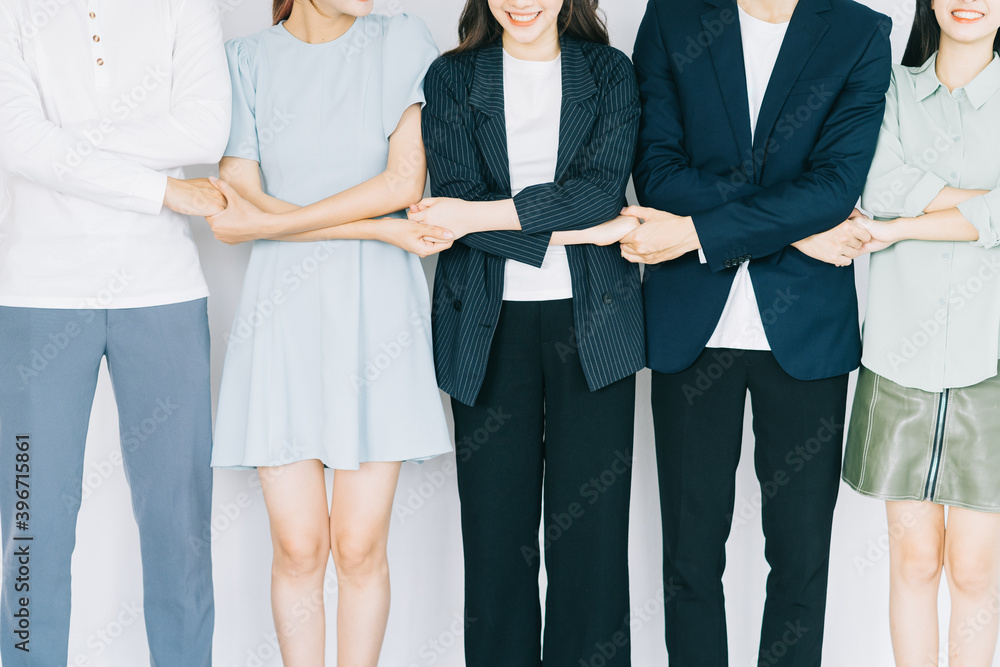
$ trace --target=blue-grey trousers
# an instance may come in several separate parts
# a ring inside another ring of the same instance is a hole
[[[209,667],[214,616],[210,546],[211,496],[211,404],[207,299],[169,305],[134,309],[82,310],[0,307],[0,519],[3,565],[0,629],[0,661],[6,667],[54,667],[67,664],[71,589],[71,561],[83,485],[85,442],[101,361],[106,356],[119,413],[122,459],[140,535],[146,628],[153,667]]]

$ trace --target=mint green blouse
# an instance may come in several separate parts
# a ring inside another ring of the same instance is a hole
[[[935,392],[948,388],[970,386],[997,375],[1000,346],[1000,113],[1000,56],[995,58],[970,84],[951,92],[938,80],[935,69],[936,55],[918,68],[894,66],[885,115],[875,155],[862,198],[862,207],[879,219],[919,216],[945,186],[991,191],[962,203],[958,209],[979,231],[978,242],[903,241],[872,255],[864,336],[863,366],[903,386]]]

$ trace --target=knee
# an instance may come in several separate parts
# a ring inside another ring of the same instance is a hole
[[[332,546],[333,557],[339,578],[361,579],[378,576],[388,571],[388,567],[385,541],[376,536],[363,532],[353,533],[349,531],[343,531],[333,535]]]
[[[997,564],[989,558],[973,554],[965,554],[958,550],[948,550],[945,566],[948,573],[951,589],[968,597],[979,597],[991,594],[997,586]]]
[[[918,544],[904,545],[893,557],[892,567],[898,579],[905,585],[914,586],[928,585],[938,583],[943,565],[943,559],[940,545],[936,544]]]
[[[287,576],[302,578],[308,578],[322,575],[325,571],[330,553],[328,540],[323,535],[311,536],[297,535],[276,539],[274,545],[274,566],[276,570]]]

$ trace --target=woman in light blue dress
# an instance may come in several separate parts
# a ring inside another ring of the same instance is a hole
[[[208,220],[218,238],[230,244],[253,240],[253,248],[236,317],[229,337],[218,410],[213,466],[259,469],[274,545],[272,607],[285,667],[323,665],[325,650],[325,621],[322,604],[309,603],[310,613],[302,613],[304,600],[322,600],[326,565],[332,548],[338,579],[338,664],[376,666],[390,606],[386,546],[392,503],[401,461],[425,459],[451,450],[431,352],[429,297],[419,258],[450,247],[450,231],[408,221],[399,212],[422,197],[426,173],[420,125],[424,73],[439,53],[423,22],[413,16],[371,16],[371,0],[276,0],[274,27],[227,44],[234,89],[234,120],[217,187],[227,196],[228,210]],[[335,468],[332,501],[328,507],[323,467]]]

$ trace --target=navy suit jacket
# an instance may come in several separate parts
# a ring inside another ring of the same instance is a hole
[[[513,198],[523,229],[468,234],[439,256],[434,287],[433,326],[436,367],[440,387],[461,402],[472,406],[480,390],[501,308],[506,258],[541,267],[552,231],[583,229],[614,219],[625,204],[625,192],[633,162],[639,118],[639,102],[634,70],[627,56],[613,48],[564,36],[561,40],[563,101],[555,182],[528,187]],[[423,133],[433,196],[478,201],[511,199],[504,102],[502,47],[498,44],[474,51],[439,58],[431,67],[425,81],[426,105],[423,116]],[[560,349],[570,363],[578,357],[592,391],[639,371],[645,364],[641,287],[638,268],[622,259],[618,244],[606,247],[567,246],[574,298],[574,325]]]
[[[700,264],[697,252],[648,268],[644,285],[648,363],[657,372],[677,372],[689,367],[703,350],[720,318],[739,264],[751,260],[750,273],[767,338],[776,359],[786,372],[802,381],[831,377],[853,371],[860,363],[860,337],[854,270],[819,262],[790,247],[793,243],[836,226],[849,216],[860,195],[874,154],[891,71],[890,19],[851,0],[800,0],[790,21],[751,139],[748,97],[737,3],[733,0],[650,0],[636,43],[634,58],[642,100],[642,118],[634,177],[640,204],[693,218],[708,264]]]

